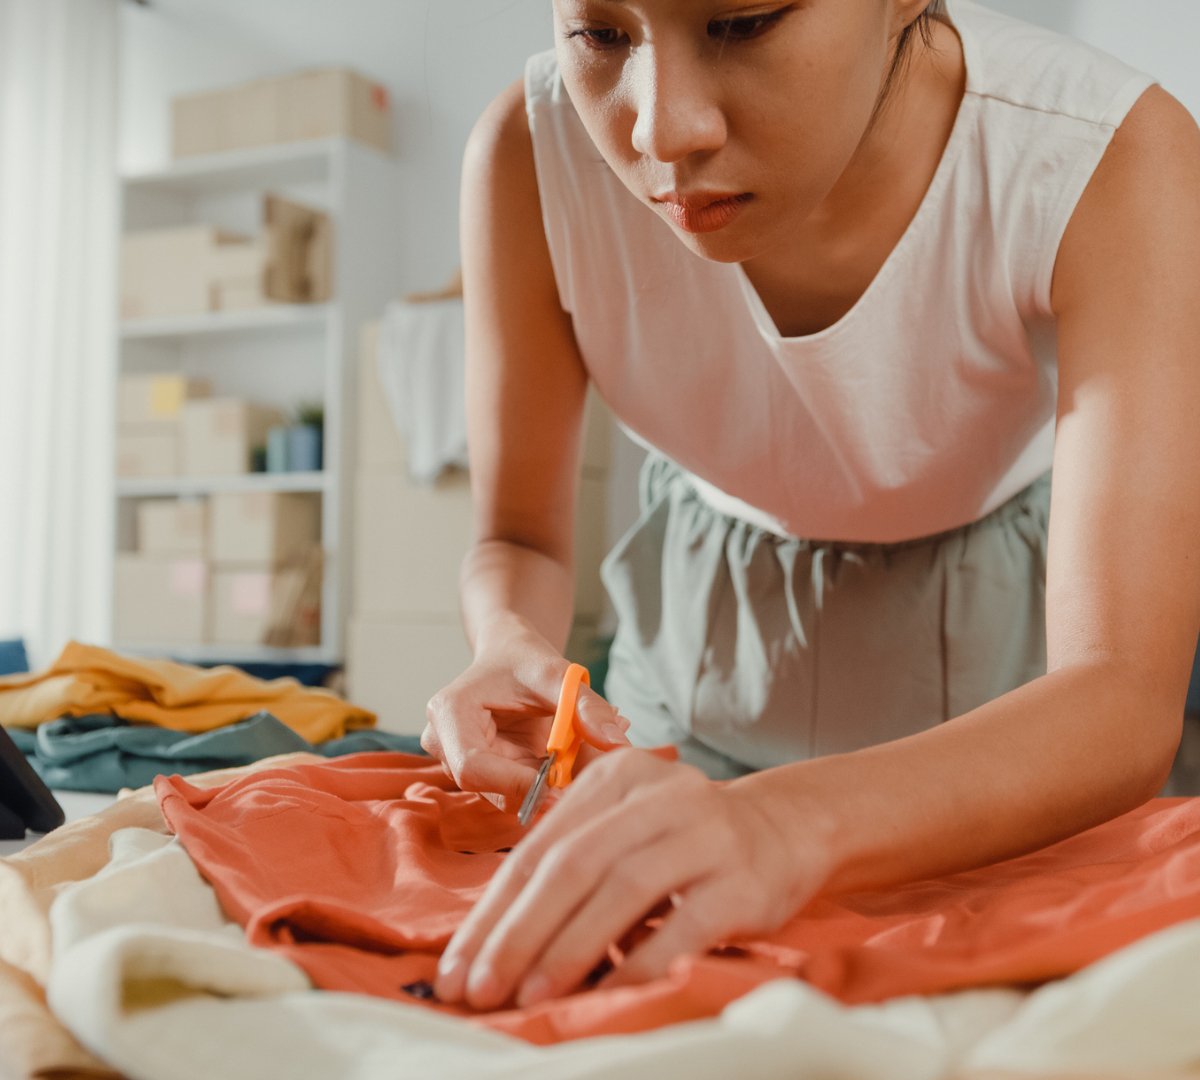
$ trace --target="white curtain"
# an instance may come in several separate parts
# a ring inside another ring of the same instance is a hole
[[[117,0],[0,0],[0,637],[23,636],[35,665],[47,663],[68,638],[108,640],[113,513],[112,481],[118,192],[116,174]]]

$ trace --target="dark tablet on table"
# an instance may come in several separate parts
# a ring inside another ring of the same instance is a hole
[[[41,833],[48,832],[65,822],[64,812],[53,795],[14,743],[4,728],[0,725],[0,839],[22,839],[27,829]]]

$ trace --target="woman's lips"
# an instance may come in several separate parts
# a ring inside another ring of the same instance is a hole
[[[667,216],[679,229],[690,233],[705,233],[715,231],[727,226],[752,197],[751,193],[731,194],[718,193],[712,194],[682,196],[673,194],[654,199],[661,205]]]

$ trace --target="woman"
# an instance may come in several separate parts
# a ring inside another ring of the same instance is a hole
[[[656,450],[643,474],[643,515],[604,570],[619,620],[606,701],[585,693],[579,714],[599,744],[676,742],[680,762],[625,749],[590,756],[580,776],[507,862],[442,957],[437,994],[482,1008],[535,1002],[575,988],[625,930],[667,897],[673,904],[659,929],[628,955],[613,981],[657,977],[674,958],[738,934],[775,928],[818,892],[878,887],[996,861],[1046,844],[1129,810],[1159,790],[1174,756],[1200,613],[1200,382],[1195,365],[1200,332],[1200,136],[1186,110],[1144,76],[1089,48],[957,0],[947,11],[918,0],[555,0],[556,45],[480,119],[467,151],[462,202],[472,463],[479,534],[462,572],[463,608],[476,659],[430,706],[424,742],[460,784],[515,810],[542,756],[571,613],[571,520],[584,393],[590,379],[633,435]]]

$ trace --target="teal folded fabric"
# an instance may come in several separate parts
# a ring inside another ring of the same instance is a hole
[[[145,786],[159,774],[189,774],[247,764],[281,753],[308,751],[331,757],[374,750],[422,753],[418,738],[375,730],[355,731],[342,738],[312,745],[268,712],[260,712],[241,722],[199,734],[173,731],[151,725],[131,724],[109,714],[61,718],[39,726],[35,731],[12,729],[9,734],[45,782],[52,789],[97,792],[118,792],[121,788]]]

